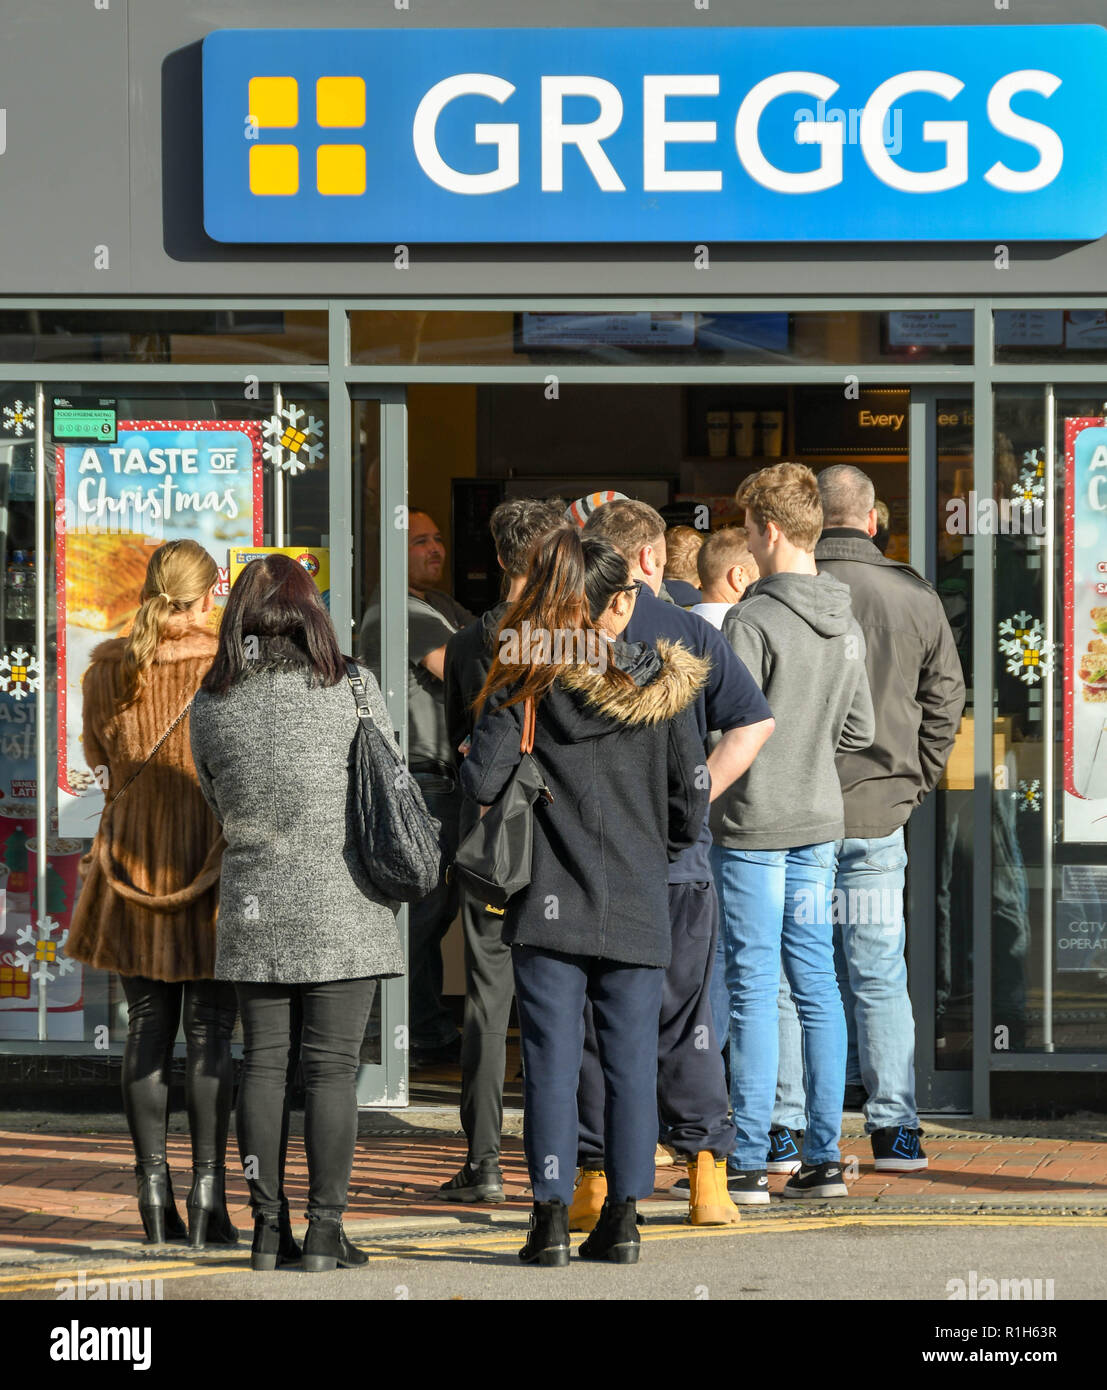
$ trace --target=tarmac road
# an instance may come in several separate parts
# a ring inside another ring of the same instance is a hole
[[[146,1254],[134,1259],[41,1261],[19,1268],[7,1263],[0,1281],[0,1300],[51,1300],[59,1297],[58,1281],[97,1278],[160,1279],[163,1300],[655,1300],[948,1300],[961,1286],[986,1298],[991,1278],[1009,1301],[1036,1295],[1043,1300],[1107,1300],[1107,1215],[1048,1215],[837,1214],[813,1211],[804,1215],[746,1219],[738,1228],[691,1231],[686,1225],[654,1220],[644,1228],[640,1264],[627,1268],[587,1264],[574,1258],[566,1270],[546,1270],[520,1265],[516,1256],[526,1228],[505,1225],[481,1232],[405,1234],[361,1238],[372,1259],[364,1269],[309,1276],[293,1271],[251,1274],[246,1244],[229,1256],[190,1256],[177,1246],[166,1256]],[[1034,1320],[1047,1322],[1039,1304]],[[61,1305],[76,1313],[74,1301]]]

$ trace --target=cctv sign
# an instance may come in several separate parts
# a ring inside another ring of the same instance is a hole
[[[1102,97],[1107,31],[1101,26],[997,24],[953,27],[384,30],[227,30],[210,33],[203,42],[204,221],[210,237],[228,243],[471,243],[1091,240],[1107,234],[1107,104]]]

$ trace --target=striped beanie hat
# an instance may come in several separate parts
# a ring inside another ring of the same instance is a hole
[[[583,528],[591,514],[598,508],[607,503],[619,500],[629,500],[626,495],[617,490],[598,491],[578,499],[567,507],[564,515],[566,520],[570,521]]]

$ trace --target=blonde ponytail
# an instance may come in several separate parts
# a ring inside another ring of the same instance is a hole
[[[144,687],[147,674],[171,617],[189,608],[206,594],[218,578],[218,568],[209,553],[195,541],[182,540],[166,543],[155,550],[149,560],[139,608],[127,639],[122,662],[122,699],[125,704],[133,701]]]

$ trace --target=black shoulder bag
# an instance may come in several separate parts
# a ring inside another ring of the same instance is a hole
[[[531,881],[534,808],[540,797],[548,804],[553,800],[542,769],[532,754],[535,724],[535,705],[527,698],[524,707],[524,720],[520,746],[522,757],[500,795],[460,844],[453,865],[457,879],[480,902],[501,910],[510,898]]]
[[[364,681],[355,662],[346,661],[347,678],[354,695],[360,722],[351,748],[350,789],[361,860],[370,879],[386,898],[415,903],[428,895],[438,884],[441,866],[440,822],[429,814],[421,792],[389,732],[388,737],[377,726],[366,698]]]

